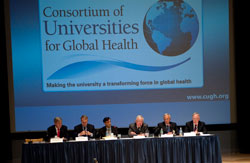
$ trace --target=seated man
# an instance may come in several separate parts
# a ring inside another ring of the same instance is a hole
[[[59,117],[55,117],[54,120],[54,125],[50,126],[47,130],[47,135],[49,139],[52,138],[56,137],[63,138],[66,140],[68,139],[68,133],[67,126],[63,125],[62,124],[62,119]]]
[[[117,127],[111,125],[111,121],[110,117],[105,117],[103,120],[103,122],[105,126],[100,129],[99,132],[98,137],[103,138],[101,137],[110,136],[111,134],[112,132],[114,136],[115,134],[117,137],[118,131]]]
[[[192,117],[192,121],[187,122],[186,125],[185,130],[183,131],[187,132],[191,132],[193,131],[197,133],[200,132],[207,133],[207,128],[206,130],[205,123],[201,121],[200,120],[200,115],[196,112],[194,113],[193,113]]]
[[[177,133],[178,135],[178,131],[177,124],[174,122],[170,122],[171,118],[171,115],[167,113],[165,115],[164,113],[163,119],[164,121],[160,123],[159,122],[155,130],[154,135],[159,135],[162,128],[163,131],[163,134],[173,134],[174,131],[176,135]]]
[[[136,118],[135,123],[133,123],[129,125],[128,136],[131,137],[138,135],[139,136],[145,136],[147,132],[148,133],[149,133],[148,126],[145,122],[144,124],[144,120],[143,116],[139,115]]]
[[[86,115],[82,115],[84,116],[81,116],[81,124],[78,125],[74,127],[74,132],[76,137],[82,136],[86,136],[90,138],[95,138],[95,133],[96,133],[94,125],[90,124],[88,124],[88,117]]]

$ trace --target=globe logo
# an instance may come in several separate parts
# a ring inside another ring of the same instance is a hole
[[[153,50],[159,54],[166,56],[177,56],[182,54],[189,50],[194,44],[197,38],[199,31],[199,24],[197,15],[193,8],[188,4],[182,0],[160,0],[151,6],[151,7],[147,12],[144,19],[143,28],[145,38],[148,44]]]

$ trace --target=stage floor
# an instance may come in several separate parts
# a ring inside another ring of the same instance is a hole
[[[222,162],[225,163],[250,163],[250,154],[246,154],[237,153],[233,154],[223,154],[222,157]]]

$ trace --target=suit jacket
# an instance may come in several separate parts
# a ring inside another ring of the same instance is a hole
[[[92,135],[94,136],[89,136],[87,137],[94,138],[95,138],[96,131],[94,125],[90,124],[87,124],[87,131],[88,131],[94,134]],[[80,132],[81,133],[83,131],[83,127],[82,124],[80,124],[74,127],[74,134],[76,138]]]
[[[106,126],[102,127],[100,130],[99,128],[98,136],[96,136],[101,138],[106,136]],[[114,126],[111,126],[111,131],[113,134],[117,136],[118,132],[118,128]]]
[[[128,136],[131,137],[135,135],[131,135],[130,132],[135,132],[137,134],[145,133],[149,133],[148,126],[146,123],[143,123],[141,127],[139,128],[136,127],[136,123],[132,123],[129,125]]]
[[[160,123],[159,122],[154,132],[154,135],[159,135],[160,134],[160,130],[163,129],[163,134],[169,133],[168,132],[167,127],[164,121]],[[170,132],[174,132],[172,131],[175,130],[175,133],[178,134],[179,134],[179,129],[178,131],[177,124],[174,122],[170,122]]]
[[[57,134],[56,130],[55,125],[50,126],[47,130],[47,135],[49,139],[52,138],[54,138]],[[68,133],[67,126],[63,125],[62,126],[60,129],[60,138],[62,138],[63,137],[68,139]]]
[[[190,121],[186,123],[186,126],[184,132],[190,132],[194,131],[193,121]],[[205,123],[201,121],[199,121],[198,126],[198,132],[200,132],[207,133],[207,130],[205,126]]]

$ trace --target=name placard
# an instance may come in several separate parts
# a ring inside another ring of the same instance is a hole
[[[63,138],[51,138],[50,141],[50,143],[59,143],[63,142]]]
[[[75,140],[78,141],[88,141],[88,137],[76,137]]]

